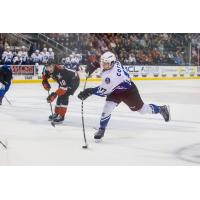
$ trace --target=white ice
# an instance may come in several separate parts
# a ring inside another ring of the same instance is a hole
[[[0,140],[8,145],[7,151],[0,145],[0,165],[200,165],[200,80],[180,80],[178,81],[137,81],[135,82],[138,87],[142,97],[146,103],[153,103],[161,105],[166,104],[170,104],[172,121],[168,123],[164,122],[160,115],[143,115],[129,110],[126,105],[120,104],[113,113],[110,123],[102,143],[95,143],[93,139],[93,134],[98,126],[101,113],[105,99],[97,96],[89,97],[84,103],[86,134],[89,145],[89,149],[82,149],[83,141],[83,137],[81,119],[81,103],[77,97],[77,93],[83,88],[83,83],[73,97],[71,97],[67,115],[64,123],[53,128],[47,120],[50,113],[50,108],[46,101],[47,93],[40,84],[13,84],[6,96],[12,103],[10,106],[4,98],[3,104],[0,108]],[[89,83],[86,87],[95,86],[99,83]],[[58,86],[53,83],[53,90]]]

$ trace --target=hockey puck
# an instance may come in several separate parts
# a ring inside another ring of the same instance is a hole
[[[83,145],[85,146],[83,146],[81,147],[85,149],[89,147],[87,145]]]

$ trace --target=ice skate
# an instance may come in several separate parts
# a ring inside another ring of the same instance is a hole
[[[57,117],[53,119],[53,122],[56,124],[61,124],[64,120],[65,118],[59,115]]]
[[[160,113],[163,117],[166,122],[170,121],[171,120],[170,117],[170,111],[169,106],[165,105],[164,106],[160,106]]]
[[[48,121],[52,121],[54,119],[58,117],[58,114],[56,113],[52,114],[54,115],[50,115]]]
[[[104,137],[105,129],[101,128],[99,128],[99,130],[95,133],[94,138],[96,143],[98,143],[102,141],[102,137]]]

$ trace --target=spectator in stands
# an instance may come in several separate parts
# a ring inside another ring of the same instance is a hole
[[[132,53],[129,55],[128,62],[129,64],[134,65],[137,63],[134,53]]]
[[[175,64],[180,65],[184,65],[185,63],[184,62],[183,55],[182,57],[181,52],[177,52],[176,55],[175,60]]]
[[[31,57],[31,56],[37,49],[37,45],[35,41],[34,43],[32,43],[28,52],[28,56]]]

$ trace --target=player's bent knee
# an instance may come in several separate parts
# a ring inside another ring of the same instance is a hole
[[[135,106],[129,106],[130,110],[136,112],[134,111],[138,111],[138,112],[142,109],[143,105],[137,105]]]

